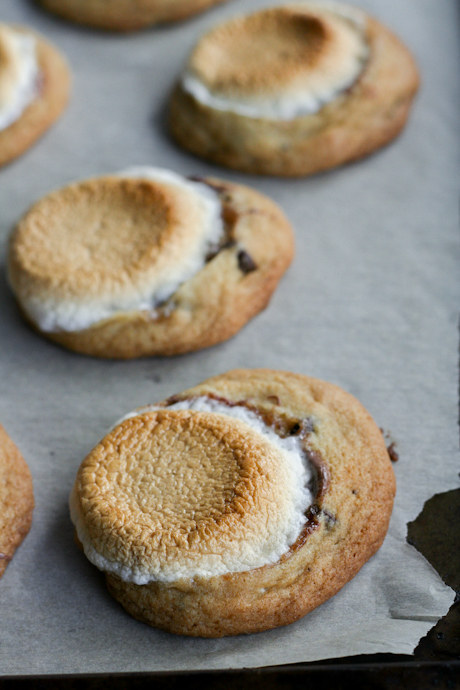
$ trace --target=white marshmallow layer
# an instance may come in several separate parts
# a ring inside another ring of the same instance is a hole
[[[55,298],[51,293],[45,298],[31,294],[21,300],[23,309],[42,332],[74,332],[84,330],[99,322],[121,313],[148,311],[155,317],[158,306],[171,297],[182,284],[191,278],[203,268],[210,249],[220,242],[224,229],[221,214],[221,203],[216,193],[205,184],[192,181],[172,171],[144,166],[129,168],[115,175],[119,177],[141,179],[177,187],[192,198],[194,203],[199,207],[202,221],[187,249],[172,265],[166,265],[147,281],[139,281],[139,285],[133,285],[130,290],[116,295],[106,294],[92,300]]]
[[[19,119],[26,107],[36,98],[38,91],[39,69],[36,53],[36,42],[33,36],[22,33],[4,25],[0,25],[0,38],[4,60],[0,60],[0,131],[6,128]]]
[[[277,517],[276,525],[265,525],[256,539],[228,544],[228,554],[201,554],[197,560],[195,553],[189,561],[181,555],[180,561],[166,561],[160,557],[154,558],[147,568],[134,570],[123,563],[108,560],[94,548],[83,523],[75,494],[71,493],[70,504],[71,517],[87,558],[102,571],[114,573],[125,581],[143,585],[153,581],[172,582],[181,578],[210,577],[233,572],[243,572],[277,562],[296,541],[306,521],[305,512],[314,499],[308,487],[311,479],[311,468],[302,444],[302,440],[297,436],[282,438],[254,412],[241,405],[230,406],[216,400],[203,396],[178,402],[165,408],[152,405],[133,411],[120,421],[156,410],[188,410],[228,416],[236,419],[241,427],[247,426],[252,433],[256,432],[275,447],[283,462],[283,484],[276,488],[281,508]]]
[[[323,106],[332,101],[355,82],[361,73],[368,56],[369,51],[364,31],[364,13],[356,9],[340,3],[326,1],[322,3],[313,2],[289,3],[286,7],[298,7],[302,10],[310,7],[312,12],[319,11],[327,12],[333,17],[341,19],[341,42],[343,50],[340,60],[327,60],[318,72],[312,71],[306,79],[296,81],[294,85],[288,85],[274,97],[237,98],[214,93],[197,76],[186,70],[180,82],[183,90],[193,96],[196,101],[216,110],[230,112],[250,118],[257,118],[286,121],[318,112]]]

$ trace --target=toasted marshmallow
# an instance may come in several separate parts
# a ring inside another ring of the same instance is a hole
[[[163,407],[150,406],[130,413],[88,457],[83,465],[70,499],[71,516],[88,559],[101,570],[118,575],[122,580],[140,585],[152,582],[172,582],[183,578],[210,577],[227,573],[246,571],[277,562],[297,540],[306,521],[305,512],[313,500],[309,487],[311,471],[300,437],[282,438],[254,412],[241,405],[230,405],[202,396]]]
[[[0,24],[0,131],[8,127],[19,118],[25,109],[34,99],[37,95],[38,90],[39,68],[36,53],[36,41],[32,35],[19,32],[4,24]]]
[[[369,53],[365,32],[365,15],[358,10],[333,2],[297,2],[237,18],[219,26],[202,38],[193,51],[182,79],[182,88],[198,101],[214,109],[232,112],[248,117],[287,120],[316,112],[351,86],[361,74]]]
[[[43,332],[80,331],[118,314],[149,311],[154,318],[157,308],[171,297],[180,285],[191,278],[204,266],[209,249],[217,244],[223,233],[220,201],[214,191],[204,184],[191,181],[173,172],[149,167],[136,167],[121,172],[114,176],[90,180],[72,185],[49,195],[33,206],[16,228],[11,245],[9,272],[10,282],[26,314]]]

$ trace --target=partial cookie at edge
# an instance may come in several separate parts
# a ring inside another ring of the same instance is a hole
[[[29,469],[20,452],[0,424],[0,577],[2,576],[15,551],[28,533],[31,525],[34,502],[32,480]]]
[[[110,4],[105,0],[37,0],[46,9],[55,13],[64,19],[99,29],[115,31],[132,31],[144,28],[158,23],[180,21],[225,1],[226,0],[138,0],[134,5],[133,0],[110,0]]]
[[[41,77],[37,96],[26,108],[20,117],[0,132],[0,166],[8,163],[25,152],[45,133],[58,118],[66,106],[69,98],[70,84],[70,73],[67,63],[59,51],[40,35],[25,27],[17,27],[17,29],[33,35],[36,41],[37,56]]]

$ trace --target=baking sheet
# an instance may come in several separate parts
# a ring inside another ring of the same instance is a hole
[[[266,179],[225,171],[177,150],[165,133],[165,103],[175,78],[196,38],[219,19],[269,4],[260,0],[235,0],[182,24],[125,36],[103,35],[58,21],[25,0],[1,0],[0,20],[28,24],[45,34],[67,54],[74,74],[73,98],[67,113],[34,149],[0,172],[0,419],[27,459],[34,477],[36,505],[32,530],[0,582],[0,674],[144,671],[261,666],[377,652],[411,653],[416,642],[452,604],[453,595],[426,561],[405,542],[407,520],[414,520],[428,496],[458,486],[457,384],[459,253],[457,210],[458,160],[457,6],[454,0],[364,0],[360,3],[399,33],[417,56],[424,82],[407,129],[394,144],[358,164],[305,180]],[[240,366],[287,369],[333,381],[358,397],[396,442],[400,459],[395,468],[399,488],[389,533],[382,549],[337,596],[294,625],[265,633],[220,640],[194,640],[169,635],[132,620],[106,592],[102,577],[74,546],[66,499],[82,457],[126,411],[169,395],[217,373]],[[35,335],[21,320],[4,278],[6,240],[11,227],[34,199],[70,181],[135,165],[150,164],[198,175],[211,174],[252,185],[281,204],[293,224],[297,239],[297,257],[267,309],[231,341],[205,351],[171,359],[146,359],[128,362],[99,361],[69,353]]]

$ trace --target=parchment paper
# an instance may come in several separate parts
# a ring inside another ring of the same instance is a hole
[[[305,180],[264,179],[225,171],[183,153],[166,137],[164,112],[168,92],[197,36],[218,20],[266,4],[263,0],[235,0],[183,24],[127,36],[101,35],[56,20],[25,0],[1,0],[0,19],[30,25],[47,35],[67,54],[74,73],[73,100],[64,117],[34,149],[0,172],[1,275],[0,280],[0,420],[21,449],[33,472],[36,500],[33,528],[0,582],[0,674],[142,671],[259,666],[375,652],[411,653],[418,640],[448,608],[454,597],[428,563],[405,541],[407,521],[414,519],[430,495],[457,486],[457,332],[459,288],[457,207],[458,157],[457,7],[454,0],[363,0],[360,4],[395,29],[417,55],[424,82],[407,129],[394,144],[360,163]],[[382,549],[338,595],[296,624],[266,633],[214,641],[186,639],[159,632],[130,618],[105,590],[103,578],[74,545],[66,500],[80,461],[114,421],[134,407],[155,401],[235,366],[264,366],[301,372],[335,382],[358,397],[397,444],[400,460],[395,466],[399,490],[389,533]],[[100,361],[69,353],[34,334],[21,320],[3,275],[6,239],[13,224],[36,198],[73,180],[137,164],[163,165],[187,174],[211,174],[252,185],[280,203],[293,223],[297,239],[297,256],[268,308],[232,340],[209,350],[172,359],[149,359],[127,362]]]

